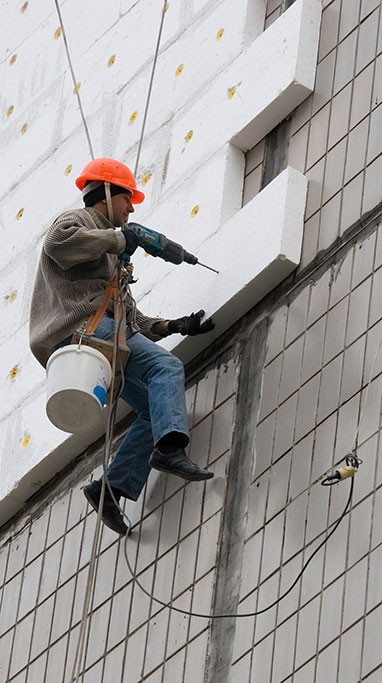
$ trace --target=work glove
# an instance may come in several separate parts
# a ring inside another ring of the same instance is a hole
[[[211,318],[209,318],[201,325],[201,319],[205,316],[205,311],[201,310],[199,312],[174,320],[169,320],[168,330],[170,334],[175,333],[179,333],[184,336],[188,335],[193,336],[206,333],[210,331],[214,328],[214,324]]]
[[[126,245],[125,246],[125,250],[119,255],[123,260],[128,262],[130,261],[130,257],[136,250],[139,245],[139,241],[133,229],[127,227],[121,231],[124,236]]]

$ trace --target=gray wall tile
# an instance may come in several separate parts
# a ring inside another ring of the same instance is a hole
[[[326,151],[327,139],[329,123],[330,107],[329,102],[312,117],[310,125],[309,140],[307,162],[307,169],[311,168],[321,157],[323,157]]]
[[[365,625],[365,632],[361,674],[365,675],[382,663],[382,652],[378,644],[380,633],[380,627],[382,615],[382,608],[381,606],[366,616]]]
[[[342,3],[341,10],[340,24],[339,35],[339,40],[341,40],[353,30],[357,26],[359,18],[359,3],[351,2]]]
[[[339,140],[347,134],[349,127],[349,121],[350,107],[352,92],[352,84],[349,84],[333,98],[330,116],[330,125],[328,143],[328,147],[330,148],[339,142]]]
[[[365,176],[364,197],[362,208],[363,212],[366,212],[371,210],[382,201],[382,194],[379,180],[382,169],[382,156],[380,156],[366,168]]]
[[[324,349],[324,355],[323,359],[325,364],[335,356],[342,351],[344,342],[347,319],[349,300],[348,296],[347,298],[343,299],[328,312]]]
[[[288,316],[286,334],[285,344],[288,345],[298,336],[304,331],[306,322],[309,299],[309,292],[308,288],[305,288],[290,305],[288,311]]]
[[[347,329],[346,334],[346,344],[349,345],[358,337],[365,332],[367,328],[368,310],[371,286],[371,279],[370,277],[351,292],[350,298]]]
[[[301,378],[301,382],[304,382],[320,370],[321,367],[324,341],[326,320],[324,317],[320,319],[309,328],[305,336],[305,342],[303,356]]]
[[[313,283],[310,289],[310,299],[307,324],[310,325],[327,312],[330,288],[331,273],[329,269],[317,282]]]
[[[274,440],[273,461],[275,461],[293,445],[294,427],[296,415],[297,399],[297,394],[295,394],[282,404],[278,411],[276,419],[275,436]]]
[[[303,337],[300,337],[287,348],[284,353],[282,368],[282,372],[279,390],[279,401],[281,402],[297,390],[299,384],[300,372],[303,350],[304,341]],[[276,403],[273,400],[273,405]]]
[[[332,93],[334,74],[336,51],[333,51],[317,64],[315,88],[313,95],[313,100],[312,113],[314,114],[330,100]]]
[[[364,176],[364,172],[362,172],[346,185],[343,190],[343,197],[341,217],[340,228],[340,233],[341,235],[354,223],[361,217],[362,198],[363,194]]]
[[[380,570],[382,558],[382,546],[378,546],[369,556],[369,569],[366,586],[367,590],[367,596],[366,609],[369,611],[382,602],[382,574]]]
[[[319,388],[319,376],[316,376],[305,384],[299,391],[297,415],[296,420],[295,440],[297,441],[314,427],[317,408]]]
[[[334,95],[345,86],[352,79],[354,72],[357,41],[357,31],[353,30],[339,45],[337,49],[337,58],[334,82]],[[344,6],[352,4],[347,2]]]
[[[341,204],[342,197],[339,191],[335,196],[322,207],[321,212],[321,218],[319,234],[318,249],[319,251],[328,248],[337,238],[339,234],[339,228]]]
[[[370,106],[373,83],[374,64],[371,64],[356,77],[353,83],[353,90],[351,111],[350,126],[352,128],[358,124],[361,120],[367,116],[370,110]]]
[[[319,55],[318,59],[320,60],[336,46],[340,13],[340,6],[341,4],[339,0],[334,0],[329,6],[325,8],[322,14],[322,18],[319,48]]]
[[[316,683],[337,683],[337,667],[339,643],[336,641],[319,654],[317,662],[316,679],[315,678]]]
[[[344,182],[346,183],[359,173],[365,166],[366,153],[369,129],[369,117],[367,117],[349,133],[348,146]]]
[[[377,45],[378,24],[379,16],[379,10],[376,10],[365,20],[360,24],[356,63],[356,73],[360,72],[361,70],[375,58]]]
[[[345,165],[346,155],[346,140],[344,139],[329,151],[326,158],[326,163],[324,181],[322,200],[324,204],[328,200],[341,189],[343,182],[343,173]]]
[[[362,637],[363,625],[361,621],[341,636],[340,653],[340,657],[338,683],[357,683],[360,679],[361,659]]]
[[[273,663],[272,682],[277,683],[282,680],[290,673],[293,671],[293,660],[294,652],[291,645],[296,629],[297,616],[293,616],[277,629],[275,639],[273,658]]]
[[[372,496],[369,496],[366,500],[354,508],[351,513],[349,539],[348,562],[349,566],[351,566],[365,555],[369,549],[371,526]]]
[[[344,595],[343,618],[343,630],[345,630],[363,616],[365,611],[365,600],[367,581],[368,560],[366,558],[358,563],[347,572]]]
[[[382,153],[382,106],[378,106],[371,114],[370,119],[370,131],[368,143],[367,156],[367,162],[368,164],[375,158]]]
[[[298,629],[299,636],[297,640],[295,666],[298,667],[305,663],[315,652],[316,648],[316,642],[319,624],[319,618],[320,598],[317,597],[300,610],[299,614]]]

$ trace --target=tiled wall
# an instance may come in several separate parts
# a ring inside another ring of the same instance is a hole
[[[380,179],[382,168],[382,19],[380,0],[324,0],[316,81],[314,93],[297,108],[292,116],[289,164],[307,175],[309,182],[303,250],[300,268],[306,267],[320,250],[325,249],[350,226],[382,200]],[[247,156],[246,178],[243,203],[249,201],[260,189],[264,145],[260,142]],[[280,0],[268,0],[266,27],[278,18],[281,12]]]
[[[129,556],[143,585],[164,601],[173,600],[176,606],[209,613],[213,591],[220,524],[234,419],[237,369],[235,360],[228,359],[204,372],[187,390],[188,409],[192,425],[190,457],[216,474],[212,482],[185,485],[180,479],[152,472],[145,494],[139,503],[130,503],[127,508],[135,526],[128,544]],[[83,481],[62,494],[57,490],[53,502],[51,493],[41,517],[26,514],[12,531],[13,539],[0,548],[0,575],[2,600],[0,614],[0,680],[21,683],[68,683],[71,679],[71,670],[77,639],[96,515],[87,505],[80,488]],[[91,610],[89,638],[87,644],[84,683],[114,682],[136,683],[142,679],[151,683],[174,681],[201,681],[208,635],[208,621],[173,613],[152,602],[133,585],[123,557],[122,544],[114,533],[103,527],[102,544]],[[92,473],[97,478],[101,468]]]
[[[381,542],[382,467],[379,456],[382,389],[382,350],[371,374],[374,357],[382,336],[382,313],[380,303],[382,268],[382,232],[380,228],[363,241],[359,240],[314,282],[305,286],[293,301],[277,310],[270,330],[257,435],[257,454],[255,474],[251,485],[242,578],[240,612],[250,612],[268,605],[286,590],[344,508],[350,485],[348,481],[331,488],[323,488],[318,480],[351,449],[370,377],[370,391],[358,439],[358,455],[364,462],[356,476],[351,510],[327,545],[315,557],[298,585],[276,608],[256,618],[240,621],[236,631],[232,682],[263,681],[269,683],[355,683],[361,680],[382,680],[382,651],[379,644],[382,622]]]

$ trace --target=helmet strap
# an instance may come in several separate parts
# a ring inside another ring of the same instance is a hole
[[[114,215],[111,198],[110,183],[105,181],[104,186],[105,184],[105,193],[107,205],[109,222],[110,221],[114,226]]]

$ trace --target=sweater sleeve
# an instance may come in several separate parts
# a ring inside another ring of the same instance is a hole
[[[150,317],[145,315],[138,309],[136,311],[136,321],[140,329],[141,333],[152,341],[156,342],[164,338],[168,334],[158,334],[152,331],[152,328],[156,323],[165,321],[165,319],[159,318]]]
[[[105,253],[119,254],[125,250],[125,240],[122,233],[113,229],[105,229],[91,228],[81,223],[78,216],[68,214],[55,221],[46,236],[43,248],[46,254],[64,270],[68,269],[81,263],[96,260]]]

